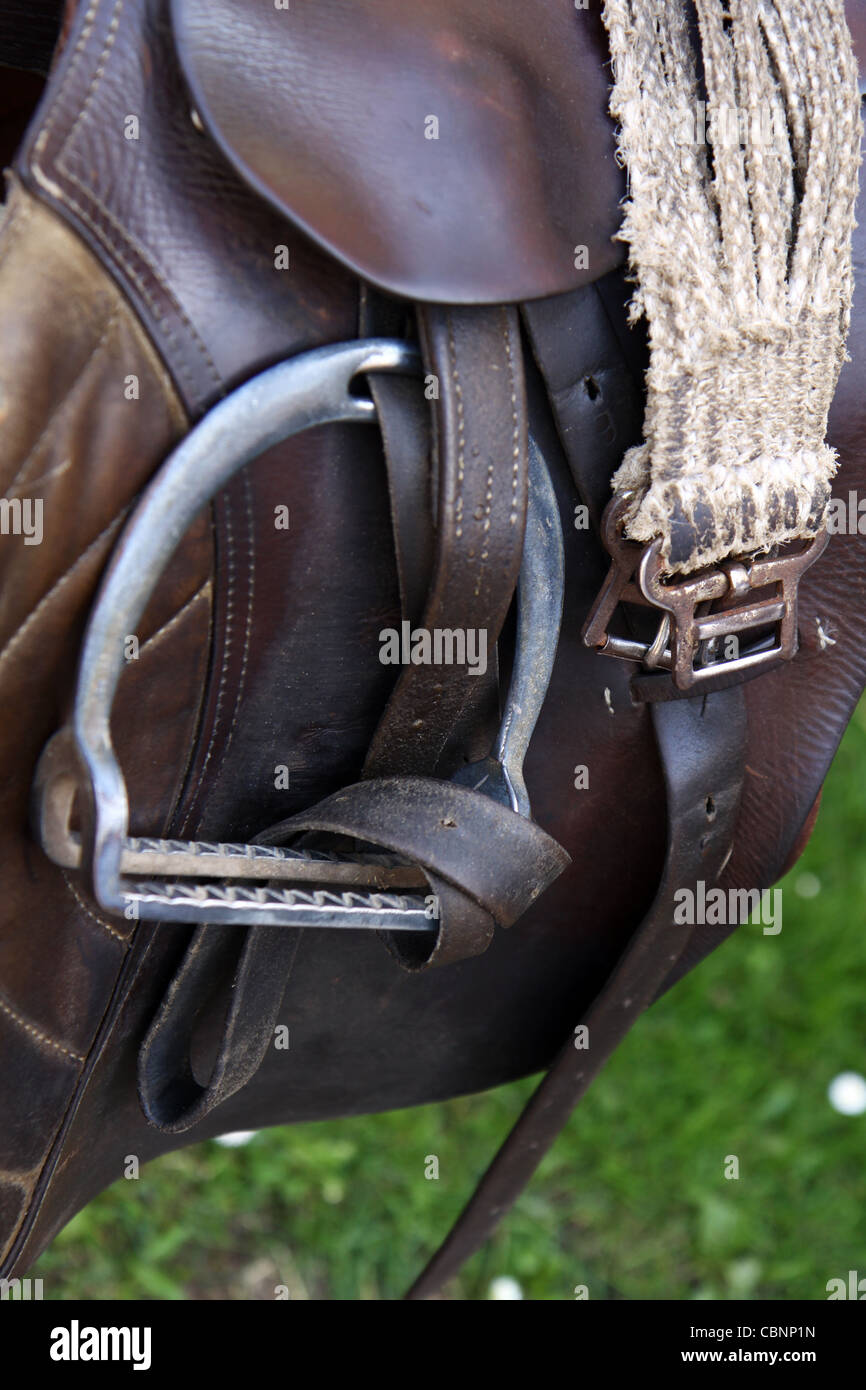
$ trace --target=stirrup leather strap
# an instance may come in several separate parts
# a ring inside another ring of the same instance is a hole
[[[588,1029],[588,1049],[577,1048],[570,1037],[491,1164],[451,1232],[407,1294],[410,1301],[432,1297],[484,1243],[522,1191],[599,1071],[642,1012],[651,1004],[687,944],[691,928],[674,921],[675,893],[702,880],[709,885],[719,878],[730,855],[744,775],[745,739],[745,702],[741,688],[701,698],[651,707],[667,790],[668,844],[665,866],[656,899],[609,979],[583,1018],[577,1021]]]

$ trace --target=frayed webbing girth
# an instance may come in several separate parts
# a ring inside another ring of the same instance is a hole
[[[861,124],[858,74],[842,0],[651,0],[604,0],[615,78],[610,110],[620,126],[619,152],[628,171],[629,192],[622,232],[637,285],[631,317],[648,319],[651,350],[643,444],[629,451],[614,479],[615,492],[634,492],[625,534],[640,542],[660,541],[671,572],[688,572],[733,556],[752,554],[820,529],[838,459],[825,440],[828,413],[845,353],[852,297],[851,244],[860,159]]]

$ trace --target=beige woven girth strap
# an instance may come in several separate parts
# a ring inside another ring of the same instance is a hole
[[[851,243],[860,158],[861,121],[857,71],[842,0],[608,0],[606,0],[604,10],[616,78],[610,108],[620,127],[620,156],[628,170],[629,194],[620,238],[627,242],[637,287],[631,316],[648,320],[651,352],[643,444],[629,451],[613,482],[616,493],[634,492],[625,533],[638,542],[660,539],[671,572],[687,572],[735,555],[748,555],[819,530],[838,458],[825,442],[828,412],[845,354],[852,293]]]

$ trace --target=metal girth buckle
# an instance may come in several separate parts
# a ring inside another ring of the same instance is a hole
[[[795,657],[798,647],[798,583],[803,573],[821,556],[830,538],[823,529],[813,539],[798,543],[794,553],[751,559],[734,559],[674,581],[666,576],[660,540],[645,547],[625,539],[622,532],[632,495],[624,494],[609,502],[602,521],[602,539],[613,563],[582,631],[584,643],[606,655],[641,664],[648,671],[667,671],[679,691],[697,690],[720,677],[746,676]],[[658,609],[662,615],[651,643],[614,635],[608,630],[618,606],[623,603]],[[751,632],[752,641],[743,646],[740,638]]]

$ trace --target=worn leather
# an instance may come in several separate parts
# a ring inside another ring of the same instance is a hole
[[[240,928],[232,924],[197,928],[187,951],[158,1008],[138,1055],[138,1093],[146,1120],[166,1133],[177,1134],[188,1131],[253,1079],[274,1039],[280,1005],[300,940],[299,932],[277,927]],[[219,996],[226,1015],[218,1050],[204,1082],[198,1079],[193,1068],[193,1042],[202,1010]]]
[[[108,919],[92,900],[78,875],[50,864],[34,845],[28,826],[29,786],[41,747],[67,714],[83,627],[94,589],[125,513],[160,455],[185,431],[186,421],[166,374],[123,297],[72,231],[15,186],[0,229],[0,411],[4,420],[0,483],[5,498],[42,502],[42,543],[28,545],[23,536],[0,536],[0,756],[5,790],[0,815],[0,856],[4,888],[0,910],[0,1197],[6,1241],[33,1191],[60,1122],[78,1083],[128,950],[132,924]],[[113,729],[134,798],[136,830],[168,824],[195,732],[207,662],[211,551],[209,528],[197,524],[171,563],[139,628],[139,656],[123,673]],[[138,378],[138,399],[124,398],[127,377]]]
[[[280,216],[270,214],[231,173],[219,152],[194,126],[172,40],[167,0],[91,0],[77,9],[68,41],[54,66],[48,98],[15,159],[22,180],[73,224],[122,285],[155,340],[189,412],[195,416],[241,377],[314,343],[353,336],[358,287]],[[126,114],[139,117],[139,139],[124,138]],[[288,251],[290,270],[277,269],[280,246]],[[225,294],[227,274],[231,280],[231,306]]]
[[[824,562],[805,574],[800,586],[800,653],[794,662],[746,685],[749,752],[740,826],[724,885],[770,886],[792,863],[795,844],[802,853],[827,767],[866,679],[866,664],[858,634],[858,613],[866,582],[863,539],[857,535],[835,535]],[[642,332],[629,329],[626,313],[629,286],[617,273],[574,294],[526,306],[524,313],[537,356],[548,374],[551,403],[576,486],[595,526],[610,495],[609,480],[617,458],[639,438],[646,346]],[[866,267],[866,236],[858,227],[854,241],[855,300],[848,361],[843,369],[830,417],[829,440],[840,453],[841,467],[833,485],[834,494],[846,500],[850,489],[859,494],[866,482],[863,440],[866,417],[861,393],[866,371],[866,305],[861,288]],[[719,945],[730,931],[703,926],[696,929],[686,951],[668,979],[668,987]],[[784,787],[784,795],[767,797],[767,785]],[[622,663],[604,662],[610,671]]]
[[[300,834],[336,837],[336,843],[361,841],[396,853],[424,870],[439,927],[431,939],[398,932],[383,933],[400,963],[412,971],[447,965],[487,950],[495,928],[512,926],[567,865],[569,856],[537,825],[477,792],[438,779],[405,777],[371,780],[346,788],[255,838],[258,843],[287,844]],[[280,1002],[303,932],[284,928],[252,928],[243,933],[236,927],[198,928],[189,949],[158,1010],[139,1055],[139,1093],[147,1119],[171,1134],[187,1131],[253,1078],[273,1041]],[[207,1085],[197,1082],[192,1067],[192,1038],[200,1009],[221,985],[227,991],[226,1024]]]
[[[556,431],[541,376],[527,359],[530,422],[550,464],[565,524],[567,600],[557,665],[525,769],[536,820],[575,860],[512,932],[497,933],[486,955],[435,971],[402,973],[374,934],[304,933],[276,1019],[291,1026],[293,1068],[272,1048],[251,1081],[187,1133],[189,1142],[230,1129],[393,1107],[475,1090],[536,1070],[552,1059],[611,971],[655,893],[664,857],[661,772],[648,709],[631,705],[628,668],[584,650],[579,629],[603,574],[604,558],[593,534],[567,524],[579,499],[567,458],[578,437],[601,444],[593,496],[605,496],[612,462],[640,412],[639,341],[621,321],[626,286],[613,276],[598,282],[598,315],[615,325],[601,361],[592,325],[572,326],[555,395],[575,405],[570,424],[558,409]],[[193,124],[163,0],[96,0],[79,14],[16,165],[53,233],[91,268],[71,311],[70,276],[40,297],[51,257],[13,263],[19,330],[6,377],[16,431],[43,430],[72,352],[94,325],[81,306],[116,295],[123,323],[172,401],[172,385],[190,418],[232,385],[281,356],[356,334],[358,287],[354,280],[275,211]],[[184,718],[165,708],[191,757],[174,833],[245,839],[356,780],[392,685],[378,658],[378,631],[401,618],[386,472],[374,431],[337,427],[313,432],[258,461],[214,507],[215,565],[211,643],[179,642],[169,682]],[[41,745],[64,719],[80,623],[104,556],[100,548],[62,592],[82,605],[59,626],[68,643],[27,672],[15,669],[13,737],[2,764],[12,783],[13,868],[26,854],[27,872],[0,963],[21,990],[24,1022],[66,1024],[56,1038],[79,1058],[28,1091],[40,1101],[24,1115],[15,1085],[0,1103],[19,1148],[5,1194],[6,1271],[25,1268],[78,1207],[121,1173],[124,1154],[152,1157],[177,1142],[146,1122],[135,1090],[138,1052],[193,934],[181,928],[139,923],[127,949],[77,905],[53,913],[45,884],[63,881],[25,832],[25,792]],[[745,688],[750,725],[747,770],[735,846],[722,886],[765,887],[791,857],[866,674],[860,624],[866,581],[862,540],[839,536],[804,586],[801,654],[792,666]],[[76,486],[96,459],[111,488],[136,490],[183,426],[168,409],[120,448],[103,408],[112,383],[99,380],[100,410],[71,411],[67,427],[87,445],[72,455]],[[839,491],[866,486],[866,305],[858,287],[850,349],[833,412],[831,439],[842,455]],[[145,695],[128,756],[177,774],[185,757],[153,752],[165,734],[159,682]],[[191,1070],[205,1084],[224,1019],[205,1005],[190,1038]],[[132,792],[138,827],[153,831],[171,809],[137,783]],[[610,213],[603,189],[586,186],[577,243]],[[706,953],[723,933],[701,928],[669,979]],[[474,10],[448,13],[467,52],[475,41]],[[140,140],[108,139],[132,110],[141,113]],[[25,618],[42,593],[28,588],[29,554],[16,600]],[[91,520],[97,501],[86,487],[71,512]],[[30,1046],[31,1034],[4,1015],[14,1047]],[[291,507],[289,535],[272,526],[277,503]],[[47,346],[57,354],[53,374],[31,365]],[[288,792],[273,785],[277,761],[292,770]],[[634,399],[623,409],[614,384],[632,379]],[[291,271],[275,270],[276,245],[289,247]],[[573,789],[578,764],[589,769],[589,789]],[[818,642],[817,619],[832,628],[833,647]],[[866,233],[857,231],[856,266],[866,261]],[[202,704],[198,736],[183,723]],[[63,967],[47,976],[38,963],[48,957]],[[91,931],[101,949],[78,949]]]
[[[433,570],[436,473],[429,406],[417,381],[397,375],[370,373],[367,382],[376,409],[387,473],[395,555],[402,617],[414,627],[421,623]],[[415,309],[364,286],[360,297],[359,336],[411,339],[415,329]]]
[[[421,312],[426,369],[436,379],[438,396],[434,403],[437,485],[434,562],[421,625],[428,631],[470,631],[482,635],[490,665],[516,586],[521,561],[527,502],[528,456],[526,404],[518,319],[513,309],[433,308]],[[455,728],[482,688],[483,677],[468,664],[447,668],[431,665],[408,665],[400,675],[373,738],[364,766],[365,777],[393,774],[434,774],[439,769]],[[477,372],[479,361],[486,363],[490,375]]]
[[[662,878],[651,908],[600,991],[565,1042],[554,1063],[526,1107],[448,1237],[406,1296],[413,1302],[433,1296],[481,1246],[521,1192],[590,1085],[642,1011],[648,1007],[686,945],[693,926],[676,922],[677,895],[686,887],[694,891],[700,879],[708,889],[716,884],[733,847],[736,822],[743,787],[746,713],[742,690],[738,689],[654,709],[654,726],[665,770],[668,841]],[[586,1030],[582,1038],[576,1038],[580,1026]]]
[[[609,156],[614,134],[608,113],[604,34],[598,7],[547,4],[542,17],[522,0],[414,0],[409,23],[403,0],[369,0],[361,7],[348,0],[294,0],[291,9],[225,0],[173,0],[172,15],[184,72],[199,116],[238,174],[354,272],[396,295],[444,303],[503,303],[564,291],[607,271],[623,258],[623,248],[609,240],[624,189],[622,172]],[[439,121],[437,139],[424,137],[431,116]]]
[[[301,831],[324,832],[374,844],[397,854],[422,869],[439,904],[439,929],[432,949],[400,953],[408,966],[445,965],[487,950],[495,926],[511,927],[567,866],[570,856],[539,826],[486,795],[454,783],[419,777],[386,777],[351,786],[268,832],[267,843],[284,843],[288,835]],[[479,843],[485,846],[484,856],[478,856]],[[398,933],[385,933],[393,937],[396,948]]]

